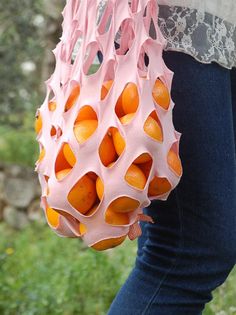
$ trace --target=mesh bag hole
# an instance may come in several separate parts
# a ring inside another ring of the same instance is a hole
[[[113,211],[111,208],[107,208],[107,210],[105,212],[105,222],[112,225],[125,225],[129,224],[130,220],[129,219],[129,215],[126,213],[121,213]]]
[[[97,251],[103,251],[108,249],[113,248],[123,243],[125,240],[127,236],[128,235],[123,235],[123,236],[112,238],[110,238],[97,242],[90,247],[94,249]]]
[[[48,102],[48,107],[49,111],[53,112],[54,111],[56,110],[57,106],[56,101],[54,100],[52,100]]]
[[[107,80],[109,81],[105,81],[102,86],[101,93],[101,100],[104,100],[111,88],[114,81],[112,80]]]
[[[35,117],[35,121],[34,128],[37,135],[41,132],[43,124],[42,116],[39,110],[38,109]]]
[[[163,142],[163,132],[161,124],[158,117],[156,113],[156,111],[153,111],[148,117],[145,122],[144,125],[143,129],[146,134],[151,138],[159,142]]]
[[[52,125],[50,133],[51,137],[52,137],[56,136],[57,132],[56,128],[53,126]]]
[[[118,158],[113,141],[113,138],[111,133],[110,128],[109,128],[102,141],[99,147],[99,153],[100,159],[103,165],[107,167],[108,166],[112,163],[114,163]]]
[[[57,129],[57,138],[61,137],[62,133],[62,130],[59,126]]]
[[[168,150],[167,158],[167,162],[170,169],[178,176],[182,176],[182,171],[183,173],[181,160],[178,153],[177,141],[171,147],[169,151]]]
[[[55,170],[56,178],[59,180],[63,179],[70,171],[72,168],[71,162],[73,164],[75,158],[73,153],[68,144],[64,143],[63,144],[57,156],[55,163]]]
[[[95,132],[98,126],[98,120],[94,119],[85,119],[87,120],[82,120],[78,122],[75,123],[73,130],[74,130],[74,134],[79,144],[82,144],[88,140]]]
[[[65,217],[68,221],[78,224],[80,223],[76,218],[67,212],[59,209],[55,209],[55,208],[53,209],[61,215],[61,216]]]
[[[154,18],[151,18],[149,30],[149,36],[154,40],[158,39],[157,38],[157,35],[155,25],[153,19]]]
[[[73,65],[79,53],[80,47],[81,49],[81,45],[83,38],[82,33],[78,30],[76,30],[74,35],[71,37],[72,43],[68,56],[69,57],[67,57],[70,62],[71,65]],[[67,46],[68,48],[68,45]]]
[[[95,204],[89,211],[84,214],[86,216],[93,216],[96,211],[97,213],[98,206],[99,208],[99,203],[95,203]]]
[[[97,9],[97,18],[96,25],[98,25],[98,27],[97,29],[99,34],[102,35],[106,33],[109,29],[111,25],[112,19],[112,15],[113,7],[111,2],[109,1],[106,2],[106,4],[104,4],[104,0],[103,0],[99,2]],[[105,9],[104,7],[105,5]]]
[[[64,111],[66,112],[73,106],[74,106],[79,97],[80,93],[80,85],[76,84],[72,89],[70,94],[66,102]]]
[[[101,179],[95,172],[91,171],[86,174],[86,175],[92,180],[95,185],[96,189],[96,199],[94,205],[85,213],[83,214],[86,216],[92,216],[97,210],[103,197],[104,193],[104,185],[102,180]]]
[[[117,101],[115,108],[115,112],[118,118],[120,119],[124,116],[128,114],[133,114],[137,112],[139,105],[139,95],[136,83],[130,82],[128,83],[127,83]],[[133,116],[129,116],[130,118]]]
[[[86,214],[95,204],[98,198],[97,196],[96,187],[96,181],[95,181],[87,174],[83,175],[72,188],[69,193],[67,197],[68,201],[76,210],[82,214]]]
[[[81,235],[82,236],[87,233],[88,229],[87,231],[87,226],[85,224],[81,223],[80,223],[79,227],[79,231]]]
[[[150,154],[146,152],[143,153],[136,158],[133,162],[135,164],[142,164],[152,161],[152,158]],[[138,165],[139,167],[141,166],[139,165]]]
[[[48,184],[49,176],[45,175],[44,175],[45,180]]]
[[[97,177],[96,180],[96,189],[97,195],[100,201],[101,199],[102,201],[102,199],[104,195],[104,184],[101,178],[99,177]]]
[[[150,22],[148,18],[150,16],[152,9],[153,3],[150,1],[145,8],[143,16],[144,24],[147,34],[154,40],[158,39],[157,38],[157,35],[154,21],[152,17],[150,18]],[[146,24],[147,18],[149,23],[147,23]]]
[[[140,52],[137,65],[138,71],[139,76],[143,78],[146,78],[147,76],[149,64],[149,58],[145,51],[144,47],[142,45]]]
[[[148,161],[143,163],[138,164],[138,165],[144,174],[146,178],[146,180],[148,180],[151,170],[153,163],[153,159],[151,158],[152,159]]]
[[[38,159],[36,163],[37,164],[41,162],[42,162],[42,161],[44,158],[46,154],[46,151],[43,145],[40,143],[40,151]]]
[[[131,186],[139,190],[143,190],[145,186],[147,181],[145,176],[143,172],[139,166],[135,164],[132,163],[127,170],[125,177],[126,182]]]
[[[123,20],[115,36],[114,47],[117,55],[126,55],[131,47],[134,41],[135,35],[133,27],[133,22],[130,18],[126,18],[128,19]]]
[[[68,143],[64,143],[63,148],[63,153],[66,160],[70,165],[72,167],[74,166],[76,162],[76,158],[75,155],[70,146]]]
[[[121,156],[125,149],[126,145],[125,141],[120,132],[118,128],[115,127],[111,127],[110,129],[115,150],[118,156]]]
[[[172,187],[170,183],[166,177],[162,177],[154,176],[150,182],[148,189],[148,196],[150,197],[154,196],[158,196],[168,192],[170,191]]]
[[[48,206],[46,208],[46,216],[48,223],[51,227],[56,228],[58,227],[60,218],[60,214],[52,208]]]
[[[140,202],[137,200],[127,196],[122,196],[117,198],[111,202],[108,208],[115,212],[120,213],[125,213],[134,211],[140,206]]]
[[[129,6],[132,13],[136,13],[138,9],[139,4],[139,0],[131,0],[127,3],[129,3]]]
[[[76,124],[82,121],[87,120],[98,120],[97,114],[96,113],[92,106],[88,105],[86,105],[82,107],[79,112],[75,121],[75,125]]]
[[[152,90],[152,95],[155,102],[158,105],[162,108],[166,110],[168,110],[168,109],[170,105],[170,94],[168,89],[164,83],[158,78],[156,80]]]
[[[99,49],[98,44],[97,42],[92,42],[87,45],[87,47],[84,62],[83,67],[83,71],[85,75],[91,75],[97,72],[100,68],[102,63],[98,63],[97,54],[99,53],[100,56],[103,61],[103,55],[101,50]]]

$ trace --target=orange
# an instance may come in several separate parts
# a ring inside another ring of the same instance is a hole
[[[162,142],[163,142],[163,137],[162,130],[160,126],[155,119],[153,119],[150,115],[145,122],[144,126],[144,130],[149,136],[155,140]]]
[[[65,157],[65,158],[69,164],[73,167],[75,165],[76,161],[76,159],[74,154],[72,150],[71,149],[70,145],[67,143],[65,143],[63,147],[63,153]]]
[[[139,104],[139,96],[137,86],[133,83],[131,82],[127,84],[122,93],[122,106],[125,114],[134,113],[136,112]]]
[[[144,153],[142,154],[133,161],[133,163],[138,164],[146,163],[147,162],[151,160],[151,156],[147,153]]]
[[[56,129],[53,125],[50,132],[50,134],[52,137],[56,135],[57,133]]]
[[[182,172],[182,166],[181,161],[178,155],[171,149],[170,149],[167,156],[167,161],[171,169],[179,176],[181,176]]]
[[[112,137],[114,145],[116,152],[119,156],[123,153],[124,150],[126,145],[125,142],[124,138],[121,135],[118,129],[114,127],[111,132],[112,133]]]
[[[102,87],[101,92],[101,100],[103,100],[106,96],[108,93],[112,85],[113,81],[114,80],[107,80],[109,81],[105,81]]]
[[[80,144],[84,143],[87,139],[91,137],[92,135],[96,130],[98,125],[98,121],[96,120],[85,120],[75,124],[74,129],[74,133],[77,140]]]
[[[48,109],[51,111],[55,111],[57,106],[57,105],[55,101],[49,101],[48,105]]]
[[[131,164],[127,171],[125,176],[125,180],[132,186],[139,189],[144,189],[146,182],[146,178],[144,174],[140,168],[136,165],[135,164]]]
[[[116,156],[116,152],[112,139],[112,137],[107,133],[103,139],[99,147],[99,152],[100,158],[102,162],[105,166],[107,166],[112,162],[116,160],[117,154]]]
[[[87,232],[87,228],[85,224],[81,223],[79,225],[79,231],[81,235],[83,235]]]
[[[59,180],[62,180],[71,170],[71,168],[67,169],[64,169],[60,171],[59,170],[56,174],[56,178]]]
[[[131,121],[134,117],[135,114],[133,113],[129,113],[131,114],[127,114],[121,117],[120,119],[121,123],[125,125],[131,122]]]
[[[78,98],[80,94],[80,86],[78,85],[73,88],[71,93],[65,105],[65,111],[67,111],[74,105]]]
[[[36,118],[35,123],[35,127],[34,125],[35,129],[35,131],[38,135],[42,128],[42,118],[40,112],[39,113]]]
[[[63,148],[65,144],[64,144],[60,150],[57,156],[55,163],[55,173],[56,173],[62,170],[67,169],[71,169],[71,166],[65,157],[63,150]]]
[[[151,160],[145,163],[140,164],[138,165],[143,172],[146,178],[147,179],[148,179],[151,169],[153,161],[152,162],[152,157]]]
[[[81,121],[86,120],[97,120],[97,115],[93,108],[91,106],[87,105],[86,105],[81,108],[75,121],[75,124]]]
[[[116,103],[115,110],[116,114],[118,117],[119,118],[125,115],[125,113],[123,109],[122,102],[122,94],[121,94],[118,99]]]
[[[153,111],[152,111],[150,115],[148,116],[150,116],[158,122],[158,116],[155,110]]]
[[[92,172],[88,172],[87,175],[94,181],[96,181],[98,176],[97,174],[91,171]]]
[[[94,204],[96,200],[97,196],[96,191],[96,187],[95,183],[89,176],[85,175],[74,185],[74,186],[70,191],[68,195],[68,200],[72,206],[80,212],[80,213],[85,214]]]
[[[53,208],[47,207],[46,210],[46,215],[49,223],[52,227],[56,228],[59,224],[59,220],[60,216],[58,212],[56,212]]]
[[[125,240],[127,235],[124,235],[124,236],[113,238],[106,239],[98,242],[91,246],[94,249],[98,251],[101,251],[118,246],[119,245]]]
[[[87,211],[85,215],[88,216],[92,215],[97,209],[99,204],[96,203],[89,211]]]
[[[148,196],[152,196],[161,195],[171,190],[171,185],[167,178],[164,178],[155,176],[151,181],[149,185],[148,192]]]
[[[114,211],[110,208],[108,208],[105,213],[105,220],[108,224],[117,225],[124,225],[129,224],[129,217],[127,213],[119,213]]]
[[[160,79],[157,79],[154,85],[152,92],[153,97],[156,103],[162,107],[166,110],[167,110],[170,104],[170,96],[169,92],[167,88]]]
[[[102,199],[104,192],[104,186],[103,182],[100,177],[97,177],[96,184],[96,188],[97,194],[100,200]]]
[[[45,181],[48,182],[49,178],[49,176],[45,175],[44,174]]]
[[[116,212],[124,213],[128,212],[133,211],[139,207],[140,205],[139,201],[136,200],[132,198],[124,196],[120,197],[116,198],[118,199],[113,200],[109,206],[110,209]]]

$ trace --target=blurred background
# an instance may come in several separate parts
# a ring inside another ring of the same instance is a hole
[[[60,238],[47,226],[39,200],[41,191],[39,185],[37,176],[34,170],[34,164],[38,157],[39,150],[34,129],[35,111],[42,104],[45,94],[45,88],[44,81],[52,74],[54,67],[54,57],[52,52],[61,35],[62,10],[65,4],[65,0],[9,0],[0,2],[0,187],[0,315],[52,315],[56,314],[71,315],[100,315],[105,314],[117,292],[126,279],[134,264],[136,254],[137,242],[127,240],[120,246],[114,249],[103,252],[96,252],[84,246],[80,239],[68,239]],[[227,282],[214,292],[214,301],[208,305],[204,315],[236,315],[236,270],[233,270]]]

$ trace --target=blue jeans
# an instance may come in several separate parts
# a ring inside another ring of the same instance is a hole
[[[175,52],[164,52],[164,59],[168,67],[175,72],[172,89],[172,97],[175,103],[173,111],[173,120],[175,129],[182,133],[180,144],[180,155],[183,167],[183,175],[178,185],[170,194],[166,201],[153,201],[149,207],[144,209],[144,213],[153,217],[156,223],[141,223],[143,234],[138,240],[138,249],[135,264],[128,278],[116,296],[109,310],[107,315],[197,315],[202,314],[205,304],[212,299],[212,291],[223,283],[234,266],[236,261],[236,130],[236,70],[228,70],[215,63],[209,64],[202,64],[186,54]]]

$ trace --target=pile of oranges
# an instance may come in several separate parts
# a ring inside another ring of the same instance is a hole
[[[67,197],[69,202],[77,211],[86,216],[90,216],[94,214],[98,208],[106,190],[106,184],[95,172],[89,172],[77,181],[70,191]],[[101,162],[104,166],[110,168],[115,163],[125,150],[126,145],[125,140],[118,128],[110,127],[103,139],[99,147],[99,154]],[[121,124],[125,125],[130,123],[134,118],[139,106],[139,96],[137,87],[134,83],[130,82],[125,87],[117,101],[115,108],[115,112]],[[140,205],[139,201],[129,197],[123,196],[112,201],[106,210],[105,215],[105,220],[108,224],[117,225],[129,225],[129,214],[138,208]],[[80,145],[86,142],[95,132],[98,126],[98,117],[92,106],[86,104],[80,110],[75,120],[73,129],[75,137]],[[127,170],[125,177],[126,182],[133,187],[139,190],[143,190],[147,183],[152,165],[152,157],[147,153],[143,153],[133,161]],[[56,178],[60,181],[70,172],[76,163],[76,157],[69,144],[64,143],[57,157],[55,164],[55,172]],[[144,124],[143,129],[147,136],[158,142],[163,142],[163,131],[156,111],[154,110],[148,117]],[[152,93],[153,99],[156,105],[168,111],[170,104],[170,95],[168,89],[160,79],[157,79],[153,88]],[[148,192],[148,197],[159,196],[171,190],[171,185],[167,178],[154,176],[149,183]],[[53,209],[48,205],[46,211],[46,215],[49,223],[53,228],[57,228],[60,222],[60,216],[63,215],[69,220],[74,218],[67,213],[57,209]],[[177,176],[181,176],[182,172],[181,162],[178,155],[174,150],[170,149],[167,156],[167,162],[169,167]],[[97,250],[104,250],[121,244],[125,240],[126,235],[121,237],[103,240],[91,246]],[[76,85],[73,89],[65,105],[65,112],[70,110],[75,104],[80,94],[80,86]],[[101,100],[104,100],[113,85],[113,80],[105,81],[101,90]],[[39,112],[35,122],[35,130],[38,135],[41,132],[43,125],[42,117]],[[87,231],[87,227],[82,223],[78,221],[79,234],[84,235]],[[48,102],[48,110],[53,112],[57,109],[57,105],[55,101]],[[46,152],[42,147],[37,163],[42,161]],[[56,129],[52,127],[51,132],[51,136],[56,136]],[[50,195],[50,187],[48,187],[47,194]],[[46,175],[44,180],[49,181]]]

